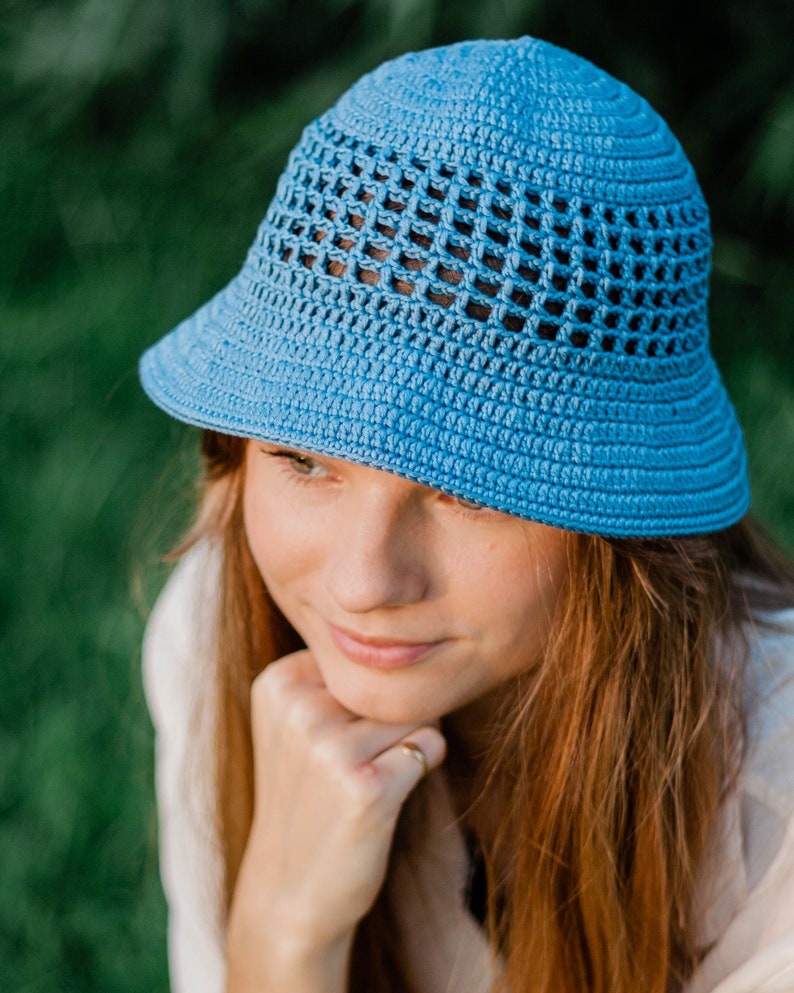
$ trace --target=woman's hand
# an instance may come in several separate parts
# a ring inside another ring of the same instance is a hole
[[[355,926],[370,908],[382,884],[394,829],[402,803],[423,775],[422,764],[399,746],[407,739],[419,746],[431,769],[442,761],[445,749],[444,739],[434,727],[384,724],[357,717],[341,706],[327,691],[310,652],[302,651],[271,664],[255,680],[251,694],[255,793],[253,821],[232,904],[228,933],[229,993],[270,993],[274,991],[340,993],[347,987],[347,960]]]

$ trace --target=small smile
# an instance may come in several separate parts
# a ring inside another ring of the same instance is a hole
[[[349,631],[328,623],[328,629],[335,644],[351,661],[370,668],[391,669],[410,665],[418,661],[443,644],[444,640],[438,641],[420,642],[401,639],[367,636]]]

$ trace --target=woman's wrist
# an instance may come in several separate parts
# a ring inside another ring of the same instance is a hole
[[[349,965],[353,934],[345,935],[321,945],[309,939],[300,929],[288,927],[276,927],[263,928],[261,920],[247,922],[239,917],[231,919],[227,935],[227,982],[226,993],[347,993]]]

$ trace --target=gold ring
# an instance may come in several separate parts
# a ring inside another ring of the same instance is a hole
[[[429,770],[427,760],[425,755],[421,748],[415,743],[411,741],[406,741],[401,743],[400,747],[404,753],[413,757],[419,762],[422,767],[423,772],[423,776],[427,776]]]

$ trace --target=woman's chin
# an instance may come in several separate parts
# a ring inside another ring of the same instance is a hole
[[[332,679],[327,682],[328,692],[347,710],[359,717],[382,723],[422,725],[436,723],[441,715],[427,699],[419,699],[413,694],[402,694],[389,687],[378,691],[345,683],[336,684]]]

